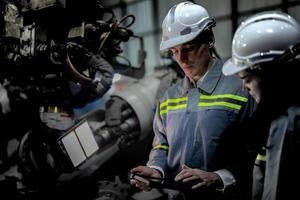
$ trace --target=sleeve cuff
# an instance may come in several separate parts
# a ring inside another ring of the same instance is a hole
[[[159,171],[159,173],[160,173],[162,178],[166,177],[165,176],[164,172],[162,168],[157,166],[147,166],[150,168],[157,169],[155,170]]]
[[[223,183],[223,188],[217,188],[218,192],[219,191],[225,192],[224,191],[227,187],[231,185],[235,185],[236,181],[234,177],[229,171],[225,169],[220,169],[222,170],[218,170],[213,173],[215,173],[219,175]]]

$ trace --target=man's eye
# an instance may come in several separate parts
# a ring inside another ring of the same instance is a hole
[[[182,52],[184,53],[188,53],[190,51],[189,48],[182,48]]]
[[[192,45],[188,47],[189,51],[191,51],[196,49],[196,46],[194,45]]]
[[[195,50],[196,46],[195,48],[195,45],[191,45],[187,46],[183,48],[182,49],[183,52],[189,52]]]

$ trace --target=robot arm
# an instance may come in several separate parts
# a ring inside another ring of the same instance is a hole
[[[93,74],[94,80],[93,78],[92,85],[92,93],[96,94],[97,96],[101,96],[105,94],[107,92],[111,85],[112,84],[113,70],[112,66],[103,58],[99,56],[94,56],[96,55],[92,56],[88,63],[89,66],[91,66],[91,74]]]
[[[105,59],[98,55],[96,55],[81,45],[74,42],[69,42],[66,46],[59,44],[53,44],[51,49],[52,49],[51,57],[53,62],[63,63],[66,67],[66,75],[70,81],[70,88],[72,93],[76,99],[75,104],[81,106],[80,102],[83,101],[82,104],[103,96],[107,92],[110,87],[112,83],[113,71],[113,67]]]

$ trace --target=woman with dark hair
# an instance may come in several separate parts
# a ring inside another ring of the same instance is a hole
[[[232,58],[226,62],[223,68],[223,74],[228,75],[237,74],[242,80],[244,86],[258,103],[258,107],[252,119],[252,125],[257,132],[253,132],[253,141],[260,150],[255,160],[253,176],[252,200],[265,200],[298,199],[299,195],[298,189],[300,185],[299,182],[300,175],[299,171],[300,165],[298,158],[300,151],[300,100],[299,85],[300,63],[299,58],[300,50],[299,46],[300,36],[300,26],[292,17],[282,12],[276,11],[268,11],[252,16],[242,23],[235,33],[232,45]]]

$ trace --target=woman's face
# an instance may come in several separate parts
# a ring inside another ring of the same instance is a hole
[[[247,89],[248,90],[250,95],[254,98],[257,103],[259,103],[261,99],[262,87],[262,83],[261,78],[256,75],[255,75],[250,72],[246,70],[245,70],[238,72],[238,76],[242,79],[243,83],[243,87]]]

